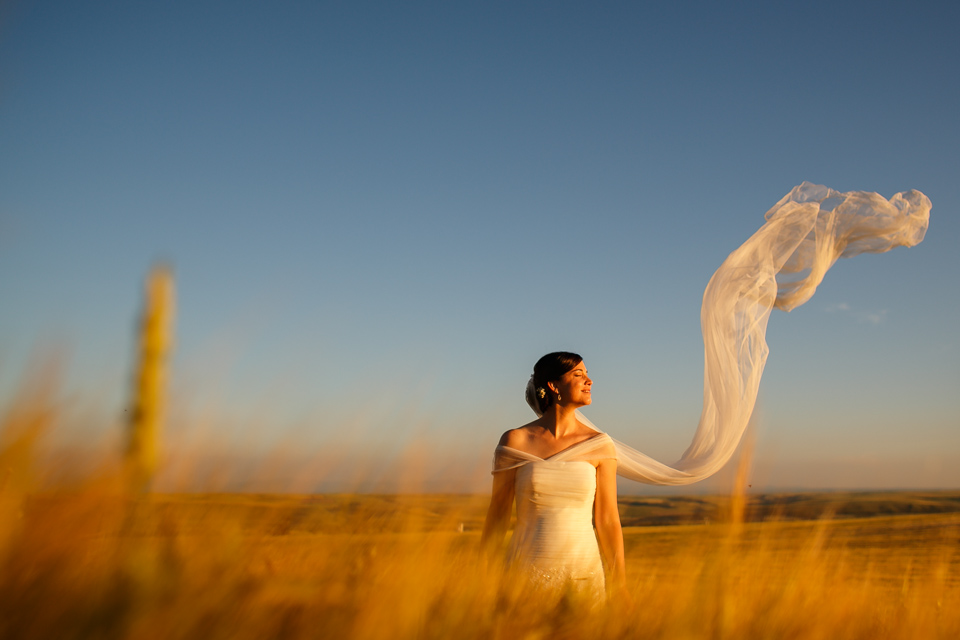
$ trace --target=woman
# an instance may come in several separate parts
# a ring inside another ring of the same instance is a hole
[[[503,433],[495,454],[492,497],[482,537],[484,547],[490,551],[502,542],[515,498],[517,505],[517,525],[511,541],[509,556],[511,562],[526,572],[533,582],[546,588],[570,588],[589,595],[602,595],[605,587],[622,588],[625,584],[623,539],[617,505],[616,484],[617,460],[613,440],[577,419],[577,409],[590,404],[592,383],[581,357],[575,353],[557,352],[545,355],[536,364],[527,389],[527,401],[540,417],[531,423]]]
[[[494,490],[483,538],[489,547],[503,538],[513,499],[517,498],[518,524],[510,547],[515,559],[543,582],[602,583],[601,558],[611,587],[623,585],[623,545],[616,505],[614,473],[639,482],[662,485],[685,485],[704,479],[719,470],[732,456],[751,417],[768,351],[764,335],[771,309],[791,310],[809,300],[836,259],[919,244],[927,231],[931,201],[916,190],[896,194],[889,200],[870,192],[840,192],[806,182],[794,188],[766,213],[764,225],[725,260],[710,280],[704,293],[701,316],[705,352],[703,410],[693,440],[679,460],[668,466],[598,432],[576,414],[576,408],[590,404],[591,382],[579,356],[568,353],[548,354],[537,363],[528,391],[528,401],[541,418],[503,435],[495,457]]]

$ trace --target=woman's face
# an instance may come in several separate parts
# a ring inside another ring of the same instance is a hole
[[[552,384],[555,386],[555,391],[560,394],[562,404],[573,404],[577,406],[585,406],[591,404],[592,400],[591,393],[592,381],[587,374],[587,369],[581,360],[574,368],[563,375],[559,380]]]

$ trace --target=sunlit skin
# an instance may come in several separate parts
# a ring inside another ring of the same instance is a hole
[[[584,363],[580,363],[557,380],[546,383],[554,400],[541,417],[526,425],[506,431],[499,440],[499,445],[513,448],[544,459],[599,434],[576,419],[576,410],[592,403],[592,383]],[[615,451],[611,442],[607,456],[590,462],[596,469],[597,488],[594,503],[594,520],[601,556],[607,575],[608,588],[621,592],[625,586],[624,546],[617,502],[616,479],[617,464]],[[500,547],[507,528],[515,496],[516,468],[493,474],[493,490],[482,537],[484,548],[492,552]]]

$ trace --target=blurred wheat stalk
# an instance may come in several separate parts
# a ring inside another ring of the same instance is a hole
[[[138,336],[139,359],[134,378],[133,395],[127,429],[126,466],[129,487],[141,492],[148,489],[158,466],[160,441],[165,410],[167,379],[168,375],[167,362],[173,341],[173,325],[175,314],[175,296],[172,270],[163,264],[152,269],[147,279],[145,289],[145,303]]]

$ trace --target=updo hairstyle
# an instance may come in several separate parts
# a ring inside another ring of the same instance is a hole
[[[532,384],[528,384],[525,395],[527,403],[541,415],[554,403],[554,396],[547,386],[547,382],[554,382],[573,369],[583,360],[580,355],[570,352],[554,352],[541,357],[535,365],[532,380]],[[540,393],[541,388],[544,393]]]

